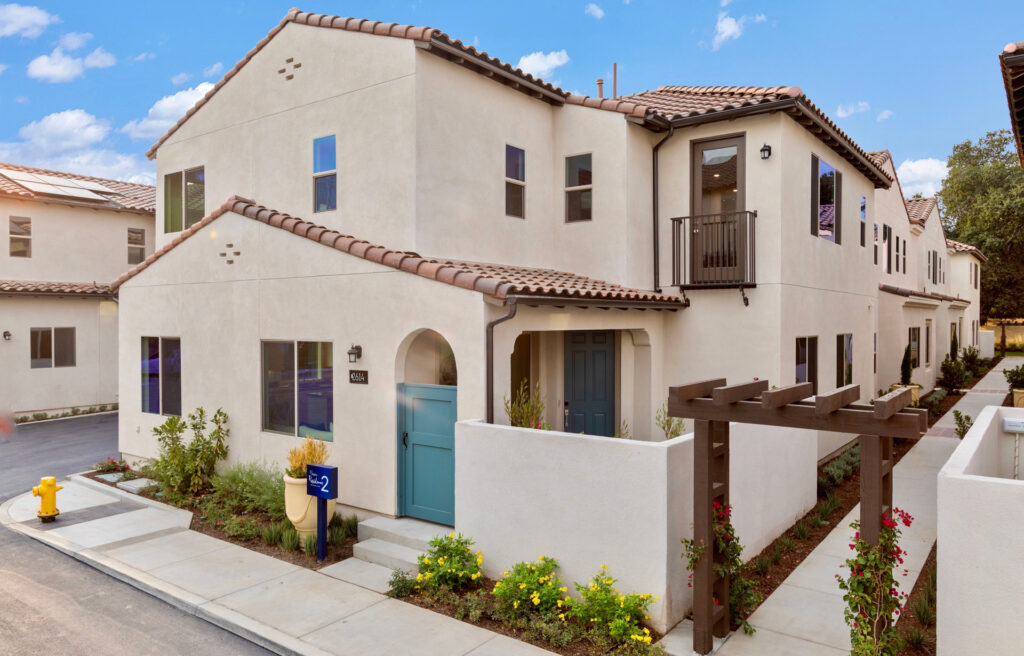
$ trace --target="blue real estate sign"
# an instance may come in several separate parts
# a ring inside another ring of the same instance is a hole
[[[336,499],[338,496],[338,468],[334,466],[314,464],[309,464],[307,467],[307,494],[322,499]]]

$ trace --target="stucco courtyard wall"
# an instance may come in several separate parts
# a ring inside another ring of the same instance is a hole
[[[1019,621],[1024,612],[1024,569],[1021,555],[1024,551],[1024,481],[1013,479],[1014,437],[1003,431],[1003,417],[1024,418],[1024,409],[988,406],[980,413],[971,429],[940,472],[938,479],[938,581],[937,624],[938,654],[945,656],[975,653],[1008,654],[1019,653],[1024,642],[1024,625]]]
[[[693,433],[664,442],[645,442],[491,425],[474,420],[456,424],[456,529],[473,538],[485,557],[484,571],[495,578],[515,562],[549,556],[558,559],[564,584],[588,581],[601,565],[607,565],[621,592],[651,593],[662,598],[651,610],[652,627],[662,632],[680,621],[690,609],[692,598],[680,538],[692,536],[693,506]],[[730,470],[734,524],[749,559],[812,507],[815,501],[815,469],[817,442],[815,432],[732,424]]]

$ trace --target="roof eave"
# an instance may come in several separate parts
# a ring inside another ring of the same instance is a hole
[[[142,209],[123,206],[95,205],[77,202],[69,200],[65,201],[57,198],[45,198],[37,196],[12,193],[0,191],[0,198],[11,200],[16,200],[26,202],[35,202],[47,204],[53,204],[72,207],[119,213],[127,213],[150,217],[155,216],[155,210]]]
[[[1000,56],[1001,67],[1003,76],[1011,122],[1011,126],[1021,166],[1024,166],[1024,51],[1020,52],[1012,51],[1008,52],[1004,51]],[[1017,44],[1009,44],[1006,49],[1014,48]],[[1019,94],[1019,98],[1014,97]]]
[[[509,294],[505,297],[506,301],[513,299],[518,303],[524,305],[566,307],[578,307],[587,308],[592,307],[606,309],[622,309],[659,310],[677,311],[685,308],[684,304],[680,301],[602,298],[569,296],[554,296],[519,294]]]

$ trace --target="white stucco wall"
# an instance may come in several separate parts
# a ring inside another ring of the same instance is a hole
[[[985,652],[996,654],[1019,653],[1024,639],[1024,626],[1020,621],[1024,605],[1020,591],[1024,586],[1024,569],[1020,561],[1024,545],[1024,481],[1012,480],[1014,439],[1002,431],[1002,418],[1008,417],[1024,418],[1024,410],[989,406],[978,415],[973,426],[941,471],[938,478],[938,553],[937,652],[940,656]]]
[[[668,441],[654,443],[496,426],[473,421],[456,424],[456,529],[473,538],[485,557],[484,571],[494,578],[514,563],[544,555],[559,559],[561,579],[572,589],[571,581],[584,582],[602,565],[608,565],[622,592],[652,593],[662,598],[652,609],[652,627],[662,632],[683,618],[692,606],[680,539],[692,536],[693,506],[693,433]],[[745,559],[751,558],[813,506],[816,499],[816,436],[814,432],[732,424],[730,432],[730,475],[734,525],[744,545]]]

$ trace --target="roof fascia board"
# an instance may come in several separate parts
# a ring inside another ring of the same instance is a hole
[[[829,135],[832,139],[841,144],[848,144],[849,140],[832,127],[813,110],[797,98],[794,106],[799,109],[802,114]],[[882,188],[889,189],[892,185],[880,168],[854,148],[844,147],[857,161],[862,163],[881,185]]]
[[[551,296],[541,296],[510,294],[505,297],[506,301],[513,298],[520,305],[535,306],[557,306],[585,308],[620,309],[633,309],[666,310],[675,311],[685,307],[680,303],[676,303],[653,301],[636,301],[612,299]]]
[[[702,124],[739,118],[746,116],[777,111],[791,107],[796,104],[796,97],[783,99],[760,104],[741,107],[691,116],[673,118],[669,121],[672,127],[679,128]]]

